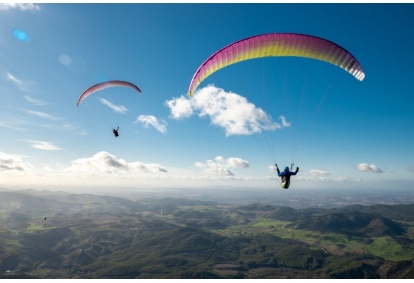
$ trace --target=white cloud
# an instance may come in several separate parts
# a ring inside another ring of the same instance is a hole
[[[28,113],[32,115],[38,116],[38,117],[54,121],[62,120],[61,119],[60,117],[53,116],[49,114],[43,112],[30,110],[24,110]]]
[[[198,168],[202,168],[206,173],[215,175],[224,176],[232,176],[236,175],[229,169],[238,168],[245,168],[249,167],[249,163],[241,158],[233,157],[226,159],[225,160],[222,156],[218,156],[211,160],[207,160],[206,163],[200,162],[195,162],[194,165]]]
[[[71,162],[71,167],[67,170],[74,173],[86,174],[90,175],[117,174],[126,175],[130,174],[132,178],[135,177],[135,173],[152,173],[167,172],[167,169],[158,164],[153,163],[147,164],[137,161],[132,162],[128,163],[126,160],[120,159],[113,155],[104,151],[102,151],[97,153],[92,157],[77,159]]]
[[[89,135],[89,133],[86,129],[82,129],[79,133],[81,135],[85,136]]]
[[[9,129],[20,131],[25,130],[24,128],[17,127],[11,124],[4,123],[0,122],[0,127],[4,128]]]
[[[30,115],[19,116],[15,113],[1,117],[0,122],[0,128],[4,128],[16,130],[21,131],[28,130],[28,129],[32,130],[38,127],[43,128],[48,130],[68,132],[69,131],[84,135],[88,133],[80,127],[80,126],[71,122],[65,121],[65,118],[51,115],[44,112],[36,111],[25,109],[19,109]],[[31,116],[39,117],[48,121],[37,119],[35,119]]]
[[[268,168],[269,172],[276,172],[276,166],[272,165],[269,165]]]
[[[0,172],[6,172],[4,171],[11,172],[21,172],[26,171],[32,169],[32,165],[29,163],[23,161],[21,157],[7,154],[2,152],[0,152]]]
[[[281,119],[282,125],[284,127],[290,127],[291,125],[291,123],[286,120],[285,116],[281,115],[279,118]]]
[[[140,123],[144,125],[147,129],[150,126],[152,126],[160,132],[162,133],[166,133],[167,129],[166,125],[168,124],[163,120],[161,120],[159,121],[155,116],[149,115],[140,115],[140,117],[139,115],[134,123]]]
[[[24,141],[30,143],[32,148],[43,150],[51,151],[55,151],[62,150],[62,149],[50,142],[44,141],[30,140],[26,140]]]
[[[310,173],[306,175],[302,175],[301,176],[299,172],[295,177],[296,180],[300,181],[313,183],[313,182],[324,183],[364,183],[369,181],[366,179],[357,178],[353,178],[338,176],[332,176],[332,175],[328,173],[327,175],[317,175],[315,174],[311,175]]]
[[[160,182],[165,182],[170,185],[170,180],[176,180],[173,176],[169,175],[166,168],[156,163],[143,163],[138,161],[128,162],[104,151],[101,151],[90,157],[73,160],[70,165],[58,164],[38,164],[33,166],[29,163],[23,161],[21,157],[10,155],[0,152],[0,181],[3,185],[8,184],[13,187],[18,186],[28,186],[39,185],[43,187],[45,185],[58,185],[89,186],[94,187],[98,185],[103,186],[125,185],[128,186],[146,186],[150,184],[156,185]]]
[[[23,82],[12,74],[10,73],[6,73],[6,77],[11,81],[17,85],[21,85]]]
[[[116,105],[109,101],[103,98],[98,98],[102,104],[103,104],[109,107],[114,111],[118,113],[126,114],[124,113],[128,112],[128,109],[121,105]]]
[[[8,72],[6,74],[6,78],[10,81],[14,83],[20,90],[26,92],[30,91],[33,87],[35,83],[32,81],[25,81],[16,77],[16,76]]]
[[[309,171],[309,175],[314,176],[326,176],[331,174],[325,170],[315,169]]]
[[[38,99],[35,99],[28,95],[25,95],[24,98],[31,103],[35,105],[41,106],[43,105],[45,105],[48,104],[43,101]]]
[[[203,168],[204,167],[204,163],[200,162],[198,162],[198,161],[193,164],[198,168]]]
[[[245,168],[249,167],[249,163],[246,161],[239,158],[229,158],[226,160],[224,160],[221,156],[221,158],[220,160],[226,164],[226,166],[230,167],[231,168]]]
[[[35,11],[40,10],[40,6],[38,4],[30,3],[0,3],[0,11],[5,10],[9,10],[16,9],[24,11]]]
[[[170,109],[172,118],[177,120],[185,118],[192,116],[194,112],[191,103],[189,99],[183,96],[179,97],[181,98],[174,98],[171,100],[165,102],[165,103]]]
[[[245,98],[235,93],[226,92],[222,89],[210,85],[199,90],[190,98],[186,98],[183,96],[164,102],[170,109],[172,118],[177,119],[187,118],[196,112],[201,117],[209,117],[212,124],[224,128],[226,136],[237,135],[249,135],[260,132],[267,129],[268,131],[290,126],[284,116],[280,116],[282,124],[277,123],[272,121],[270,116],[265,113],[262,109],[257,107]]]
[[[163,167],[158,164],[154,163],[147,163],[147,164],[137,161],[129,163],[128,164],[129,168],[133,170],[137,169],[138,170],[142,172],[149,173],[168,172],[166,168]]]
[[[362,172],[382,173],[383,171],[374,164],[362,163],[356,165],[357,169],[358,170]]]

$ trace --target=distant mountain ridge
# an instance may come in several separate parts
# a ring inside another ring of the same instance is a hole
[[[296,229],[304,229],[323,232],[345,233],[357,236],[362,236],[366,235],[370,237],[376,237],[385,235],[392,236],[402,235],[407,230],[399,224],[385,217],[364,213],[353,212],[343,213],[344,214],[336,213],[317,216],[311,219],[298,221],[298,223],[293,225]]]

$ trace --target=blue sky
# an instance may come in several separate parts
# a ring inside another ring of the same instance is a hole
[[[179,187],[195,188],[216,186],[280,188],[272,166],[276,160],[281,168],[294,162],[301,170],[293,182],[293,188],[328,188],[412,186],[414,179],[413,79],[414,6],[409,4],[198,4],[79,4],[0,4],[0,96],[0,187],[78,187],[121,186],[134,188]],[[367,78],[361,82],[339,68],[324,62],[300,58],[266,58],[242,62],[217,71],[201,83],[193,97],[186,96],[190,82],[197,68],[212,54],[228,44],[247,37],[272,32],[289,32],[313,35],[333,41],[351,52],[363,66]],[[127,88],[112,88],[91,95],[77,108],[77,99],[84,90],[97,83],[112,79],[129,81],[140,87],[142,95]],[[279,124],[281,129],[253,133],[247,130],[256,123],[269,126]],[[99,97],[128,110],[121,115],[100,102]],[[271,120],[266,122],[256,115],[261,108]],[[120,138],[114,138],[110,128],[120,126]],[[275,151],[269,155],[265,150]]]

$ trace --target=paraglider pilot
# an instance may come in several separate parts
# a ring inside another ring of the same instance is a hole
[[[119,130],[119,127],[117,127],[117,129],[113,129],[113,132],[116,138],[117,137],[119,136],[118,130]]]
[[[275,164],[277,171],[279,177],[281,177],[281,184],[282,188],[287,189],[289,188],[290,182],[290,177],[297,174],[299,170],[299,167],[296,167],[296,171],[295,172],[291,172],[289,169],[289,167],[285,167],[284,171],[282,172],[280,172],[280,171],[277,164]]]

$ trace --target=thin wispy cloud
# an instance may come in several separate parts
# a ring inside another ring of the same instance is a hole
[[[54,116],[44,112],[30,110],[26,110],[22,110],[33,116],[41,118],[41,119],[33,119],[34,118],[28,115],[21,117],[15,117],[11,116],[4,119],[4,122],[0,122],[0,127],[8,128],[16,130],[31,130],[36,128],[47,129],[48,131],[71,132],[81,135],[88,135],[88,131],[79,124],[67,121],[65,118]],[[41,120],[42,119],[45,119],[45,121]]]
[[[89,132],[85,129],[81,129],[83,130],[80,130],[79,134],[85,136],[89,135]]]
[[[62,118],[55,116],[53,116],[44,112],[29,110],[24,110],[28,113],[35,116],[46,119],[54,121],[58,121],[62,119]]]
[[[362,172],[378,173],[382,173],[383,171],[374,164],[362,163],[358,164],[357,163],[356,169]]]
[[[312,169],[314,170],[310,170],[309,173],[310,176],[327,176],[331,174],[328,171],[319,169]]]
[[[22,130],[26,130],[26,129],[19,127],[13,126],[15,125],[0,122],[0,127],[3,128],[15,130],[22,131]]]
[[[23,84],[22,80],[19,79],[12,74],[10,73],[6,73],[6,77],[11,81],[17,85],[19,85]]]
[[[245,168],[249,167],[249,162],[237,157],[233,157],[225,159],[225,158],[221,156],[217,156],[212,160],[208,160],[205,162],[195,162],[195,166],[204,170],[205,174],[206,173],[223,176],[233,176],[235,175],[232,169],[239,168]]]
[[[9,72],[8,71],[5,75],[7,80],[8,80],[17,86],[21,91],[28,92],[32,90],[35,84],[35,82],[33,81],[28,81],[17,78],[17,77]]]
[[[285,116],[281,115],[282,116],[279,116],[280,121],[281,119],[282,127],[290,127],[291,125],[291,123],[286,120]]]
[[[298,182],[316,182],[321,184],[324,183],[364,183],[369,181],[367,179],[357,178],[353,178],[338,176],[332,176],[329,172],[327,175],[323,175],[313,174],[313,175],[309,173],[304,175],[299,175],[299,174],[295,176],[295,180]]]
[[[66,121],[61,117],[51,115],[44,112],[30,110],[24,109],[18,109],[23,111],[28,114],[23,116],[16,114],[10,114],[0,117],[0,128],[10,129],[22,131],[25,130],[32,130],[38,128],[56,131],[65,132],[73,132],[82,135],[87,135],[87,131],[78,124]],[[38,117],[41,119],[35,119],[32,117]]]
[[[114,111],[118,113],[126,114],[124,113],[128,112],[128,109],[121,105],[116,105],[109,101],[103,98],[98,98],[101,103],[109,107],[110,108]]]
[[[46,141],[30,140],[24,140],[24,142],[30,143],[32,148],[49,151],[58,151],[63,149],[59,147],[50,142]]]
[[[134,123],[141,123],[144,127],[148,128],[150,126],[154,127],[156,129],[160,132],[162,133],[166,133],[167,129],[167,125],[166,121],[162,120],[158,120],[155,116],[149,115],[139,115]]]
[[[15,10],[13,9],[24,11],[37,11],[41,9],[40,6],[40,5],[32,3],[0,3],[0,11]]]
[[[33,98],[30,96],[29,95],[25,95],[24,98],[29,102],[35,105],[39,106],[46,105],[47,103],[41,100]]]
[[[249,135],[260,132],[263,130],[270,131],[290,126],[290,124],[284,116],[280,116],[281,124],[272,121],[271,117],[263,110],[257,107],[245,98],[235,93],[230,92],[226,92],[222,89],[210,85],[199,90],[190,98],[182,96],[165,102],[165,105],[170,108],[170,117],[177,120],[189,117],[197,112],[199,117],[208,117],[213,125],[223,128],[226,136],[237,135]]]

